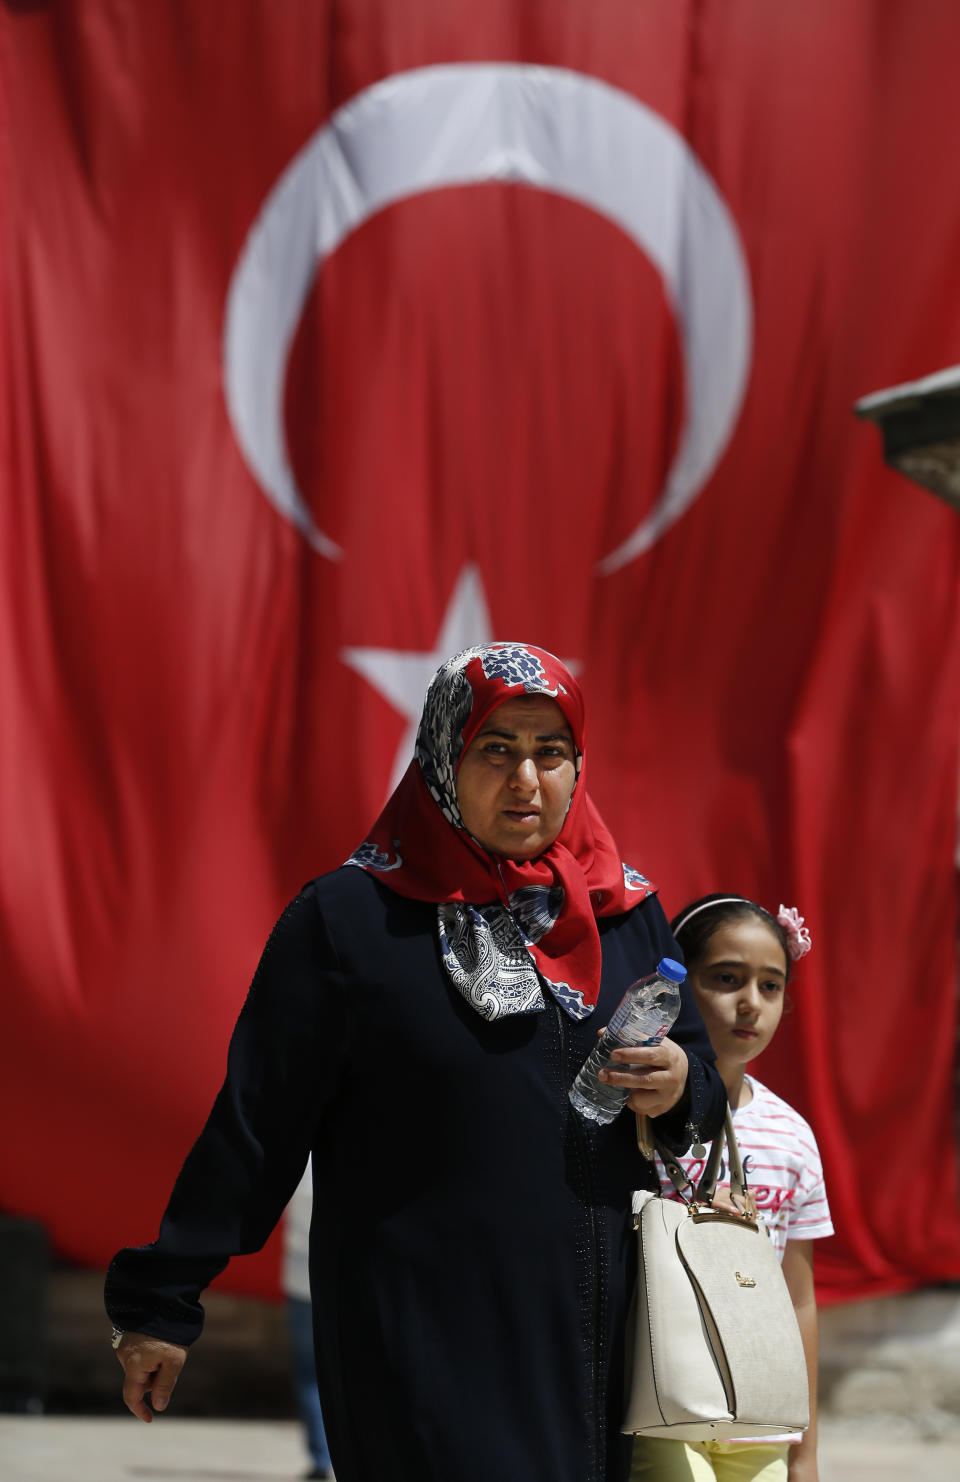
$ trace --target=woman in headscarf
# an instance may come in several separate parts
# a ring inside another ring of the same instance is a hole
[[[320,1391],[337,1482],[620,1482],[628,1473],[629,1445],[619,1433],[623,1399],[623,1333],[631,1272],[630,1191],[656,1178],[638,1151],[632,1115],[597,1129],[571,1109],[567,1090],[626,986],[677,950],[650,881],[624,863],[585,789],[583,704],[576,680],[554,656],[528,645],[492,644],[465,651],[441,666],[428,691],[413,762],[366,840],[343,867],[310,883],[285,911],[269,940],[231,1042],[225,1083],[174,1188],[156,1243],[117,1254],[107,1279],[107,1305],[125,1374],[124,1399],[143,1420],[167,1403],[186,1349],[202,1328],[200,1293],[233,1254],[260,1248],[294,1190],[312,1150],[315,1183],[311,1267]],[[630,1089],[630,1107],[656,1118],[658,1139],[678,1152],[718,1128],[725,1104],[707,1034],[687,995],[670,1038],[632,1053],[610,1079]]]

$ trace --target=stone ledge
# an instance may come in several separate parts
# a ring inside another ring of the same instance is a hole
[[[203,1296],[207,1320],[176,1392],[177,1413],[183,1417],[215,1416],[224,1418],[283,1419],[294,1416],[285,1310],[283,1305],[211,1291]],[[103,1306],[103,1274],[84,1270],[54,1269],[50,1280],[47,1409],[50,1413],[111,1414],[120,1406],[121,1370],[109,1342],[110,1325]]]
[[[931,1441],[960,1435],[960,1287],[926,1289],[908,1294],[832,1307],[821,1312],[821,1407],[825,1417],[852,1431],[877,1416],[903,1433]],[[209,1321],[176,1394],[179,1415],[281,1419],[293,1416],[284,1306],[210,1291],[204,1299]],[[56,1268],[50,1282],[47,1409],[53,1413],[111,1414],[120,1406],[119,1368],[108,1342],[109,1326],[102,1305],[102,1274],[95,1272]]]
[[[850,1303],[821,1312],[820,1402],[825,1415],[852,1421],[880,1415],[898,1420],[921,1439],[938,1439],[948,1434],[960,1434],[960,1286],[925,1289],[893,1297]]]

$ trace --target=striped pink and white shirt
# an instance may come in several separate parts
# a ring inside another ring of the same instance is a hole
[[[750,1103],[732,1112],[746,1180],[782,1261],[787,1240],[814,1240],[833,1235],[820,1155],[811,1127],[790,1105],[753,1077],[745,1077],[753,1093]],[[707,1161],[687,1154],[679,1160],[691,1181],[696,1185]],[[665,1194],[674,1190],[658,1158],[657,1168]],[[720,1185],[729,1184],[725,1159],[721,1166]]]

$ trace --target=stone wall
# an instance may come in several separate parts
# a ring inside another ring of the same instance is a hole
[[[960,1433],[960,1287],[928,1289],[900,1296],[836,1306],[821,1313],[821,1405],[825,1416],[857,1423],[873,1416],[901,1420],[903,1427],[926,1439]],[[268,1419],[293,1416],[283,1306],[213,1292],[206,1295],[207,1325],[177,1388],[177,1414]],[[120,1402],[120,1370],[109,1344],[109,1324],[102,1306],[102,1274],[56,1268],[50,1282],[47,1409],[54,1413],[117,1413]]]
[[[936,1439],[950,1433],[960,1434],[960,1286],[929,1288],[894,1297],[863,1301],[830,1308],[821,1313],[820,1402],[826,1415],[853,1420],[873,1416],[897,1417],[923,1439]]]

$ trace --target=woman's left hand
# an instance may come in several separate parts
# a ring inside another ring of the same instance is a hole
[[[614,1051],[609,1065],[600,1074],[600,1079],[611,1085],[630,1089],[627,1105],[632,1111],[652,1117],[663,1115],[676,1105],[683,1095],[688,1075],[688,1059],[681,1047],[667,1037],[658,1044],[648,1047],[630,1047]]]

